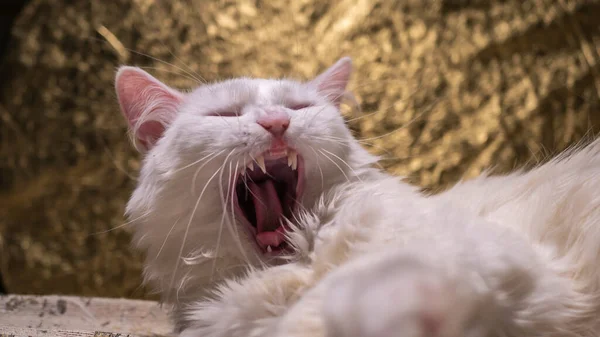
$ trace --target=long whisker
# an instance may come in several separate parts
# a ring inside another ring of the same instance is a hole
[[[200,172],[204,166],[205,166],[215,158],[219,155],[217,153],[217,155],[211,158],[205,162],[199,167],[198,168],[194,174],[192,181],[192,186],[191,184],[192,191],[193,196],[195,193],[194,194],[196,184],[196,180]],[[223,151],[219,152],[222,153]],[[230,154],[231,156],[231,153]]]
[[[161,41],[159,41],[168,51],[171,56],[172,56],[177,60],[193,74],[197,76],[201,81],[198,83],[203,83],[201,84],[207,83],[207,80],[195,71],[184,62],[172,52],[170,48],[169,48]]]
[[[207,188],[210,183],[223,168],[222,166],[216,171],[215,171],[213,175],[209,178],[201,192],[196,202],[189,220],[185,230],[184,235],[178,257],[173,272],[169,287],[169,292],[171,291],[174,283],[178,267],[179,267],[180,261],[186,242],[190,227],[198,207],[203,196]]]
[[[382,113],[386,112],[391,109],[394,108],[394,104],[384,108],[380,108],[370,113],[360,116],[349,119],[346,120],[347,123],[351,123],[358,120],[380,113]],[[420,89],[419,87],[412,92],[407,95],[407,98],[401,98],[395,101],[402,101],[407,99],[411,97],[417,93]],[[353,88],[355,91],[355,89],[363,87],[367,85],[368,84],[362,84],[364,85],[360,85]]]
[[[348,141],[342,138],[330,136],[315,136],[311,135],[309,139],[320,140],[329,141],[338,144],[347,148],[351,146],[351,144],[347,142]],[[402,158],[398,158],[391,154],[390,150],[376,144],[364,141],[359,141],[359,143],[363,144],[376,149],[384,153],[392,158],[398,159]]]
[[[351,143],[350,143],[345,139],[337,137],[331,136],[317,136],[311,135],[310,138],[313,139],[323,140],[333,142],[347,148],[351,146]],[[377,147],[376,144],[371,143],[364,141],[359,141],[357,140],[359,143],[374,147]],[[382,148],[382,150],[386,150],[384,149]]]
[[[140,66],[138,67],[145,70],[153,70],[157,71],[164,72],[181,76],[198,84],[202,84],[202,82],[199,82],[198,79],[194,78],[190,76],[179,72],[158,67]]]
[[[359,139],[359,141],[367,141],[374,140],[386,137],[399,131],[406,128],[420,118],[425,114],[431,111],[435,104],[440,99],[435,99],[427,108],[423,110],[419,113],[413,118],[398,128],[382,135],[377,136],[368,138]]]
[[[143,214],[120,225],[109,229],[104,231],[97,232],[89,234],[90,236],[95,235],[103,234],[122,228],[127,226],[138,220],[150,215],[151,211],[149,210],[144,213]]]
[[[332,136],[328,135],[323,135],[319,136],[315,135],[310,135],[310,138],[313,139],[325,140],[335,142],[335,143],[347,146],[351,146],[350,145],[346,139],[339,137]]]
[[[318,151],[320,152],[329,160],[337,167],[347,180],[348,181],[350,181],[349,177],[347,175],[341,167],[332,159],[325,153],[321,150]]]
[[[362,181],[362,180],[358,174],[356,172],[346,161],[335,154],[327,150],[323,149],[320,150],[328,153],[338,159],[350,169],[353,173],[356,178],[360,181]]]
[[[226,213],[227,206],[227,202],[228,198],[234,196],[229,194],[229,190],[233,179],[234,179],[231,173],[231,167],[229,173],[227,194],[224,195],[223,184],[223,174],[224,170],[222,170],[219,179],[219,190],[220,196],[222,200],[223,210],[216,243],[215,252],[215,258],[212,265],[211,272],[210,280],[213,280],[216,269],[216,264],[220,247],[222,237],[222,233],[225,222],[227,211]],[[226,157],[227,159],[231,154],[231,153]]]
[[[184,69],[176,65],[147,54],[128,48],[123,45],[122,48],[127,51],[138,55],[146,57],[150,59],[161,63],[175,68],[176,69],[181,71],[185,74],[192,77],[194,79],[199,83],[205,83],[202,80],[196,77],[192,74]],[[112,46],[110,42],[110,41],[90,37],[89,39],[91,39],[106,43]],[[106,40],[106,36],[102,32],[97,30],[99,34],[105,38]]]
[[[389,108],[393,108],[392,107],[391,105],[390,107],[383,110],[379,109],[371,112],[367,114],[362,115],[358,117],[355,117],[350,119],[346,119],[347,124],[348,123],[351,123],[358,120],[372,116],[379,113],[387,111]]]
[[[310,149],[314,152],[316,159],[316,163],[320,173],[321,181],[321,191],[325,190],[324,189],[324,176],[321,165],[320,164],[319,156],[315,149],[310,145],[308,145]]]
[[[215,154],[216,153],[211,153],[195,161],[176,170],[171,173],[177,173],[183,170],[193,166],[201,162],[207,158],[214,155],[215,157],[219,155],[225,151],[226,150],[221,150],[221,151]],[[212,157],[211,159],[208,160],[212,160]]]
[[[256,200],[264,206],[266,206],[262,200],[262,199],[257,196],[249,187],[247,183],[246,175],[244,175],[244,177],[243,181],[245,185],[246,189],[246,191],[250,193],[254,198],[254,200]]]
[[[238,248],[242,254],[245,260],[250,264],[250,260],[247,255],[243,246],[237,229],[237,225],[235,213],[234,200],[233,196],[235,192],[235,186],[231,186],[231,190],[230,192],[232,196],[230,199],[231,211],[232,220],[229,227],[228,227],[238,246]],[[233,171],[236,175],[238,170],[239,165],[239,161],[237,161],[234,171]],[[231,170],[231,163],[230,161],[230,172]]]
[[[118,163],[113,153],[107,143],[105,139],[101,136],[99,131],[97,129],[96,132],[96,137],[103,145],[106,154],[112,162],[117,169],[122,172],[130,179],[134,181],[137,181],[138,179],[130,173]]]
[[[157,260],[161,253],[165,245],[173,230],[179,221],[180,219],[179,217],[174,223],[167,234],[157,254],[156,255],[155,260]]]

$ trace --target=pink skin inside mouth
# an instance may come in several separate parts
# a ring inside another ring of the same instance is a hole
[[[266,174],[253,162],[254,170],[246,168],[244,172],[234,177],[235,194],[233,194],[236,215],[236,219],[242,219],[255,237],[257,244],[266,255],[276,255],[285,251],[288,247],[285,234],[288,229],[284,218],[293,219],[293,214],[297,211],[304,189],[304,163],[302,157],[298,154],[297,169],[293,170],[287,164],[287,156],[281,157],[282,153],[276,153],[272,151],[265,153]]]

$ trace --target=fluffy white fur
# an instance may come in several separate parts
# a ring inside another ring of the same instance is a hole
[[[158,108],[151,95],[144,95],[144,85],[161,83],[137,68],[121,68],[116,81],[121,107],[137,139],[149,140],[140,179],[126,210],[134,228],[134,242],[146,252],[145,279],[156,287],[175,308],[176,324],[182,336],[328,336],[335,337],[372,336],[435,337],[518,336],[600,336],[600,268],[596,267],[600,252],[600,141],[569,152],[530,171],[498,177],[485,176],[461,183],[436,196],[423,196],[418,189],[373,167],[377,159],[360,147],[347,128],[337,108],[350,74],[350,59],[344,58],[312,81],[238,79],[203,86],[187,94],[161,95],[167,102]],[[297,252],[287,263],[266,260],[254,246],[252,237],[237,224],[227,197],[230,177],[241,170],[248,159],[267,150],[270,134],[255,123],[265,107],[279,106],[290,114],[291,120],[286,138],[304,158],[307,183],[300,213],[290,222],[297,228],[288,235]],[[310,102],[312,106],[297,112],[286,107],[297,102]],[[160,121],[163,128],[140,128],[140,121]],[[237,117],[218,117],[219,113],[236,111]],[[160,135],[146,135],[143,131],[160,129]],[[134,100],[133,109],[122,102]]]

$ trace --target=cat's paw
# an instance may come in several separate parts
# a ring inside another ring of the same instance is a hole
[[[425,266],[414,260],[401,258],[384,261],[367,267],[350,270],[344,275],[338,275],[326,295],[324,305],[325,326],[328,337],[386,337],[390,336],[409,337],[477,337],[485,335],[481,326],[472,323],[476,316],[477,302],[476,296],[458,282],[440,271]]]
[[[228,280],[215,291],[216,297],[211,300],[200,301],[187,306],[185,310],[181,310],[175,320],[182,323],[185,328],[178,337],[257,337],[272,336],[271,327],[276,321],[296,299],[311,282],[311,270],[293,263],[281,266],[249,272],[245,279],[239,280]]]

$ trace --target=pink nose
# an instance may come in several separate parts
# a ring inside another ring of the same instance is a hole
[[[280,110],[265,110],[266,113],[257,120],[257,123],[274,136],[278,138],[282,137],[289,125],[290,119],[288,115],[284,112]]]

